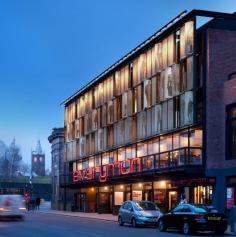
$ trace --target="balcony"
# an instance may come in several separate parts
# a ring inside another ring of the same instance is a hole
[[[186,169],[186,170],[190,167],[198,167],[202,165],[202,148],[194,147],[185,147],[187,148],[182,148],[160,153],[158,154],[141,157],[135,162],[124,162],[116,163],[116,166],[111,164],[101,167],[97,167],[94,171],[94,178],[89,179],[89,180],[85,177],[82,182],[80,179],[77,183],[84,182],[94,182],[99,181],[100,173],[101,171],[103,176],[107,171],[107,180],[113,178],[117,178],[127,176],[127,177],[132,174],[138,175],[142,175],[142,173],[155,172],[161,173],[162,172],[168,172],[168,170],[175,171],[180,169],[178,168]],[[60,176],[60,182],[61,186],[68,185],[73,183],[73,172]],[[90,168],[81,172],[82,176],[86,173],[91,172]]]

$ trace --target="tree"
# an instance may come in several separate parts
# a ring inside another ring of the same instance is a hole
[[[9,146],[8,147],[3,145],[5,143],[1,142],[0,162],[0,173],[2,176],[9,177],[15,176],[18,174],[18,170],[20,169],[22,158],[19,146],[16,145],[15,139],[13,139],[13,140]]]
[[[21,175],[25,176],[30,175],[30,165],[26,163],[23,161],[21,161],[19,165],[19,167],[18,174]]]

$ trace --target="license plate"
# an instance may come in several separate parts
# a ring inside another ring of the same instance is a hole
[[[208,220],[215,220],[213,221],[217,220],[221,220],[221,217],[208,217]]]

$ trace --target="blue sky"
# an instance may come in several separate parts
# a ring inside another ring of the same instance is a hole
[[[60,103],[101,72],[156,31],[183,10],[202,9],[230,12],[236,12],[236,0],[115,0],[6,0],[0,0],[0,27],[1,31],[0,44],[0,82],[1,87],[0,100],[0,139],[9,144],[14,137],[21,148],[23,159],[30,164],[30,156],[31,148],[35,148],[37,140],[41,139],[42,147],[46,154],[46,165],[49,169],[51,163],[50,150],[50,145],[47,140],[53,127],[63,127],[63,108]]]

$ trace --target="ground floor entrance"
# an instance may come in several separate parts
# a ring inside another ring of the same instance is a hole
[[[80,188],[74,195],[75,201],[75,211],[87,212],[110,213],[117,214],[122,203],[127,200],[141,201],[142,200],[151,201],[155,202],[160,209],[165,212],[175,207],[180,202],[180,198],[183,193],[189,203],[202,204],[211,204],[215,182],[215,179],[199,178],[194,179],[166,180],[150,181],[129,183],[111,184],[107,183],[102,186],[97,186]]]

